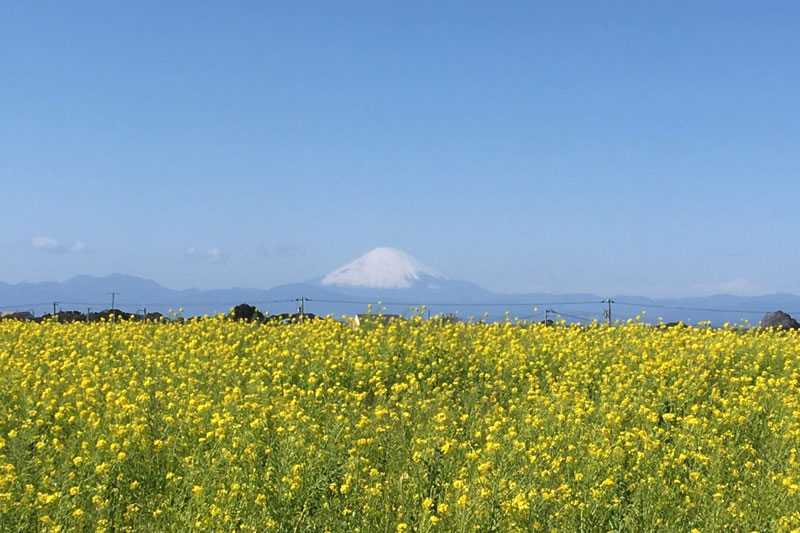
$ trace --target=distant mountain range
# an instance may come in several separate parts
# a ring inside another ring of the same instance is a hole
[[[111,292],[115,292],[115,307],[129,312],[156,311],[165,314],[183,309],[182,316],[195,316],[223,312],[240,303],[249,303],[273,314],[296,311],[299,297],[306,297],[305,311],[318,315],[352,315],[365,312],[371,302],[373,310],[396,314],[414,313],[413,309],[426,304],[425,314],[456,313],[463,318],[471,317],[501,320],[507,310],[510,317],[544,320],[546,309],[550,318],[578,322],[604,319],[605,298],[592,294],[552,294],[548,293],[502,294],[489,291],[467,281],[451,280],[399,250],[384,247],[375,249],[325,276],[305,282],[282,285],[269,289],[236,288],[213,290],[188,289],[175,290],[164,287],[154,281],[121,274],[104,277],[79,276],[63,282],[49,282],[8,284],[0,282],[0,311],[30,311],[37,315],[53,312],[53,301],[60,310],[98,311],[111,308]],[[692,298],[662,299],[622,295],[612,296],[612,319],[626,320],[638,316],[651,323],[681,321],[688,323],[710,321],[714,324],[740,323],[745,319],[756,325],[765,312],[780,310],[800,317],[800,296],[789,294],[773,294],[761,296],[718,295]]]

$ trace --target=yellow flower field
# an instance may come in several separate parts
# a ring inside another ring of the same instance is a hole
[[[525,324],[465,324],[417,319],[356,326],[327,319],[289,326],[240,323],[218,317],[183,323],[121,323],[79,324],[0,322],[0,531],[335,531],[339,532],[464,531],[786,531],[800,527],[800,336],[794,333],[700,328],[657,329],[638,324],[584,328]]]

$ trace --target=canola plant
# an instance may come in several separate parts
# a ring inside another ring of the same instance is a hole
[[[404,532],[469,531],[789,531],[800,527],[800,336],[793,332],[676,327],[656,328],[637,323],[586,327],[521,323],[482,324],[415,319],[354,324],[325,319],[287,326],[243,323],[216,317],[183,323],[131,322],[84,324],[0,322],[0,531],[259,531]]]

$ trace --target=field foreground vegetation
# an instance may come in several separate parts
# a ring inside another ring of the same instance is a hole
[[[578,327],[523,324],[469,324],[414,320],[353,326],[326,319],[288,326],[236,323],[220,317],[182,324],[133,322],[82,324],[0,322],[0,531],[276,531],[397,532],[410,531],[779,531],[800,528],[800,341],[793,332],[695,328],[658,329],[640,325]]]

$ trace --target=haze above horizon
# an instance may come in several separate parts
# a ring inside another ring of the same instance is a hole
[[[493,291],[688,296],[710,294],[800,293],[800,252],[793,244],[800,179],[800,75],[794,64],[800,50],[800,5],[788,1],[764,4],[723,2],[651,4],[633,2],[507,3],[293,3],[285,5],[147,2],[109,5],[76,2],[67,4],[6,3],[0,7],[0,140],[1,282],[60,281],[78,275],[132,274],[175,288],[269,287],[324,276],[378,246],[395,247],[450,278],[467,280]]]

